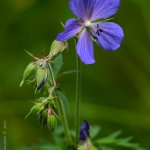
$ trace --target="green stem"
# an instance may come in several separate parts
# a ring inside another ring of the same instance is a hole
[[[75,112],[75,120],[76,132],[76,136],[75,141],[77,145],[79,141],[78,139],[79,137],[80,120],[80,97],[81,99],[80,94],[81,82],[80,81],[81,79],[80,60],[77,54],[77,67],[76,82],[76,97]]]
[[[63,105],[61,101],[59,100],[61,99],[58,99],[58,103],[60,107],[60,109],[62,116],[62,120],[64,127],[65,132],[67,139],[67,143],[70,144],[72,143],[71,137],[69,131],[68,120],[67,119],[65,110]]]
[[[71,137],[69,133],[69,128],[67,119],[65,109],[62,103],[58,97],[58,104],[60,108],[60,111],[62,122],[64,126],[65,134],[66,134],[67,142],[68,143],[70,144],[72,140],[71,141]],[[57,84],[56,83],[54,75],[53,70],[51,66],[52,65],[49,65],[50,69],[50,71],[52,79],[52,83],[55,88]],[[54,89],[55,94],[56,96],[56,92]]]

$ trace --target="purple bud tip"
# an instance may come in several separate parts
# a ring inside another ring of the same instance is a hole
[[[79,140],[82,141],[86,141],[89,136],[89,132],[90,126],[87,121],[83,121],[81,127],[79,136]]]
[[[45,82],[45,79],[43,79],[41,83],[38,87],[37,89],[39,90],[40,89],[44,86]]]

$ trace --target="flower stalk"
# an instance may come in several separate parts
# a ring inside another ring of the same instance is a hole
[[[81,90],[80,87],[81,89],[81,71],[80,60],[78,56],[79,55],[76,55],[77,59],[76,57],[77,68],[76,79],[76,97],[75,112],[75,119],[76,133],[75,143],[78,144],[79,135],[80,121],[80,106],[81,92],[80,94]],[[76,39],[75,42],[76,44]]]
[[[61,98],[57,98],[58,103],[60,110],[61,120],[64,126],[64,130],[66,135],[66,139],[68,144],[71,144],[72,140],[70,135],[68,121],[66,115],[65,109],[60,99]],[[56,96],[56,91],[55,90],[57,85],[55,79],[52,67],[49,63],[50,72],[53,86],[54,86],[54,93]]]

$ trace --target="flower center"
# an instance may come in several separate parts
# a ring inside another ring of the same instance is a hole
[[[89,20],[84,23],[86,27],[87,27],[91,26],[91,22]]]

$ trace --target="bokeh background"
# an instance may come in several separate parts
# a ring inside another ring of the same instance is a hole
[[[122,136],[134,136],[134,141],[140,142],[142,146],[150,149],[150,8],[150,0],[121,0],[121,7],[117,14],[114,17],[114,21],[121,25],[123,27],[125,34],[125,39],[120,49],[115,52],[105,52],[95,44],[95,53],[96,63],[90,66],[82,65],[82,99],[81,118],[89,121],[92,125],[96,124],[102,127],[102,131],[100,136],[109,134],[117,130],[123,130]],[[26,66],[33,59],[23,51],[27,50],[39,56],[43,50],[48,54],[51,43],[55,38],[57,34],[63,30],[62,26],[60,24],[61,19],[64,23],[69,17],[74,17],[68,7],[68,0],[62,0],[0,0],[0,131],[1,145],[3,141],[3,121],[6,120],[7,130],[7,147],[10,149],[14,149],[29,146],[38,143],[43,139],[49,140],[50,136],[47,128],[42,129],[39,124],[36,118],[23,119],[33,104],[30,101],[41,95],[34,96],[34,88],[30,86],[24,86],[19,89],[19,84],[21,80],[23,72]],[[69,100],[70,108],[71,106],[72,117],[69,117],[69,121],[71,128],[73,128],[75,89],[75,74],[73,74],[64,76],[61,84]],[[64,55],[64,66],[63,70],[75,70],[75,50],[73,40],[69,40],[70,49]]]

